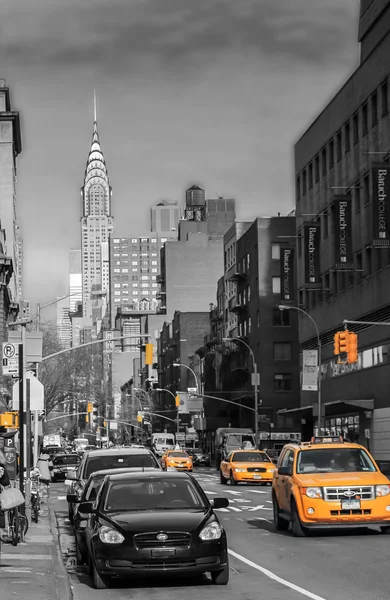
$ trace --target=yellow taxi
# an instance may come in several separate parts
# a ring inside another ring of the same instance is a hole
[[[167,450],[163,455],[161,459],[161,465],[164,470],[167,470],[168,467],[173,467],[180,471],[186,471],[193,472],[193,461],[191,456],[184,451],[180,450]]]
[[[280,531],[287,530],[291,522],[294,537],[303,537],[313,530],[375,526],[379,526],[383,533],[390,533],[390,481],[381,471],[366,448],[358,444],[344,442],[342,437],[314,437],[310,442],[286,445],[280,455],[272,486],[272,494],[275,528]]]
[[[252,449],[254,450],[236,450],[230,453],[226,459],[220,463],[220,484],[226,484],[230,480],[231,485],[236,485],[240,482],[265,484],[263,483],[271,483],[274,475],[275,467],[268,455],[264,451]]]

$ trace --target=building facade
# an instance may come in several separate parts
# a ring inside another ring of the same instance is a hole
[[[70,311],[70,299],[67,297],[59,297],[56,304],[57,318],[57,326],[58,338],[61,343],[65,348],[70,348],[72,341],[72,327],[70,317],[69,315]]]
[[[339,364],[333,353],[334,333],[344,329],[343,321],[390,322],[390,252],[388,207],[390,195],[390,127],[389,100],[390,0],[362,0],[358,38],[361,50],[360,64],[295,145],[295,158],[298,272],[298,304],[314,321],[319,331],[322,353],[321,374],[325,432],[345,435],[371,446],[376,458],[390,460],[390,401],[388,396],[390,335],[389,327],[349,324],[348,328],[358,334],[359,359],[357,364]],[[302,408],[295,415],[306,433],[318,422],[317,393],[304,391],[301,397]],[[315,349],[318,345],[316,333],[310,319],[303,315],[300,319],[300,336],[301,350]]]
[[[78,305],[82,300],[82,263],[81,250],[75,249],[71,249],[69,252],[69,301],[70,309],[72,312],[76,311]]]
[[[151,232],[161,238],[166,238],[172,240],[177,239],[178,233],[178,226],[181,216],[181,208],[176,203],[171,203],[164,199],[163,201],[152,207],[150,216],[151,220]]]
[[[91,297],[93,286],[109,292],[110,275],[109,262],[109,238],[113,230],[113,219],[111,211],[112,190],[110,184],[106,165],[99,139],[95,104],[95,109],[92,142],[87,162],[83,187],[81,188],[82,210],[82,217],[81,221],[82,229],[81,251],[82,259],[82,280],[83,312],[85,316],[87,309],[87,302]]]

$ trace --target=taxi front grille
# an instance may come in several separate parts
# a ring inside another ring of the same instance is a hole
[[[247,471],[253,473],[251,472],[256,472],[263,473],[267,472],[267,469],[263,467],[249,467],[248,466]]]
[[[342,487],[328,487],[324,488],[324,497],[325,501],[332,502],[336,501],[357,499],[364,500],[373,500],[375,496],[374,486],[344,486]]]
[[[331,516],[352,516],[367,515],[371,515],[371,510],[369,509],[355,509],[347,510],[349,509],[345,509],[341,510],[330,510]]]

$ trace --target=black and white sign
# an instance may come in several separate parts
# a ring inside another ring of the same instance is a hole
[[[3,342],[3,348],[2,371],[3,375],[17,375],[19,371],[19,348],[18,344],[14,344],[7,342]]]

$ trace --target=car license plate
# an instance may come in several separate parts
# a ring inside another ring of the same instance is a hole
[[[359,500],[343,500],[342,499],[341,504],[342,509],[348,510],[359,509],[361,508],[361,505]]]
[[[262,478],[262,476],[260,475],[254,475],[254,479],[257,480],[261,480]]]

